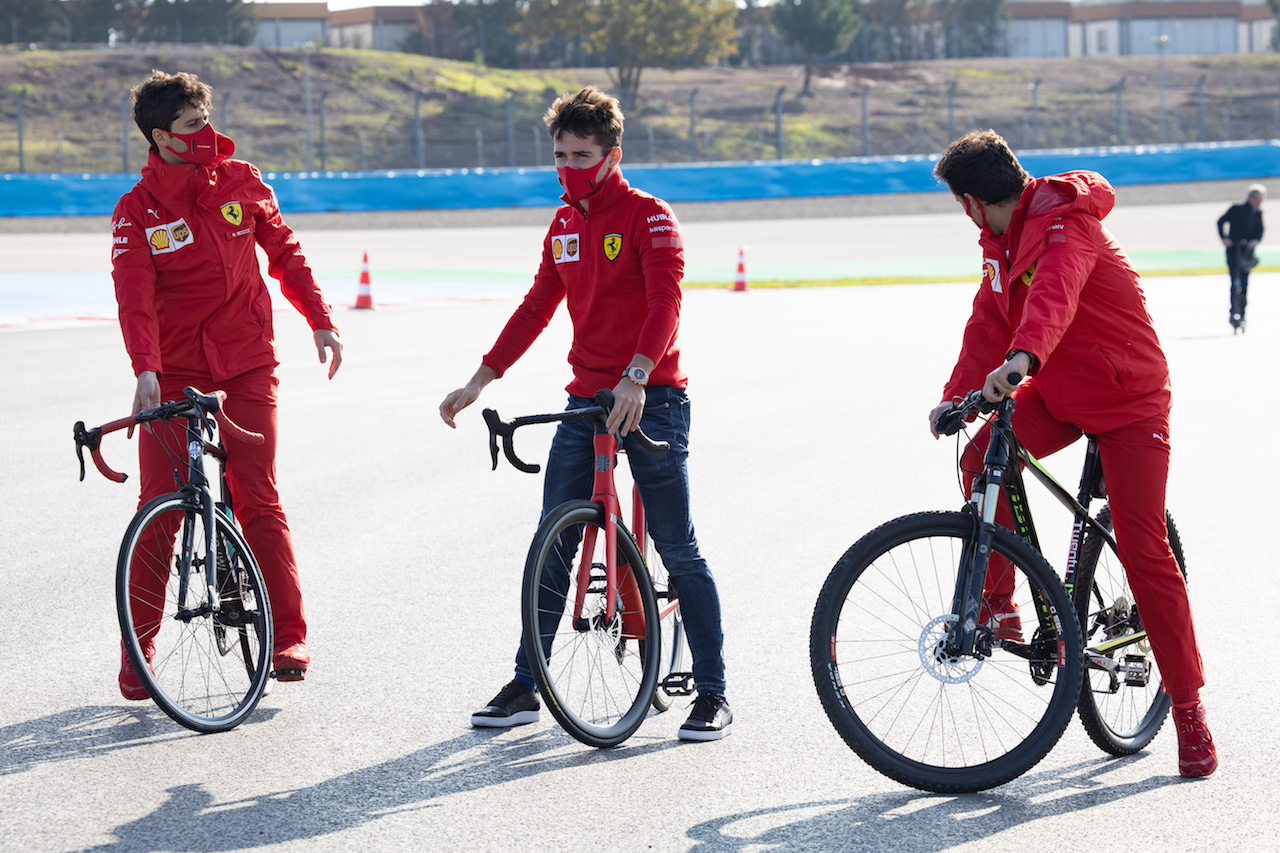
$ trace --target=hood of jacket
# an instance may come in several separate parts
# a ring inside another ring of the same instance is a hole
[[[1115,191],[1102,175],[1088,171],[1074,171],[1032,180],[1024,190],[1010,225],[1002,239],[984,231],[983,243],[998,241],[1008,254],[1008,268],[1011,275],[1019,275],[1033,264],[1045,247],[1045,238],[1054,220],[1070,213],[1080,213],[1102,221],[1115,206]]]

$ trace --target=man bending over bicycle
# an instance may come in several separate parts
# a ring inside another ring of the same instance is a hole
[[[964,333],[961,354],[929,423],[957,396],[979,387],[992,402],[1012,393],[1018,403],[1012,419],[1018,439],[1034,456],[1043,457],[1071,444],[1084,433],[1096,434],[1118,549],[1173,706],[1179,745],[1179,769],[1182,776],[1209,776],[1217,767],[1217,754],[1198,694],[1204,678],[1186,587],[1166,535],[1165,494],[1169,461],[1170,378],[1167,363],[1146,307],[1138,276],[1120,246],[1100,222],[1113,208],[1116,194],[1101,175],[1083,170],[1032,180],[1003,139],[992,131],[973,131],[950,144],[934,170],[980,230],[984,276]],[[1000,632],[1021,632],[1020,618],[995,570],[988,579],[990,604],[983,612]],[[984,430],[966,451],[963,469],[980,472],[988,433]],[[1000,501],[997,521],[1012,528],[1007,505]],[[1026,378],[1021,384],[1009,380],[1013,373]]]
[[[440,416],[452,428],[456,415],[522,356],[546,327],[560,302],[566,300],[574,332],[568,359],[573,369],[568,408],[587,407],[598,389],[611,387],[617,401],[606,426],[623,438],[640,426],[653,440],[670,442],[670,453],[628,453],[630,466],[646,509],[650,533],[678,596],[692,658],[697,700],[678,734],[684,740],[716,740],[731,733],[732,714],[726,701],[720,604],[715,581],[698,547],[690,514],[686,451],[690,411],[676,340],[684,263],[682,242],[676,218],[666,202],[630,187],[620,169],[623,114],[616,99],[591,87],[557,98],[545,116],[564,195],[544,240],[542,261],[532,287],[467,385],[450,393],[439,406]],[[543,515],[567,500],[591,498],[593,463],[593,424],[581,420],[560,422],[553,440],[544,480]],[[470,719],[474,726],[503,727],[535,722],[541,708],[523,646],[516,654],[515,678]]]

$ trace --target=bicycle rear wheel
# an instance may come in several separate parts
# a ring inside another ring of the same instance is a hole
[[[648,568],[660,616],[659,628],[660,640],[660,661],[657,686],[652,705],[657,711],[664,712],[670,708],[675,696],[692,694],[691,674],[687,685],[679,676],[689,672],[690,658],[687,651],[683,621],[676,594],[671,588],[665,565],[646,536],[643,556],[645,564]],[[680,684],[666,681],[674,672]]]
[[[570,501],[554,509],[539,526],[526,561],[522,601],[524,649],[543,698],[554,717],[574,738],[595,747],[613,747],[634,733],[645,717],[654,698],[659,668],[658,608],[650,580],[634,541],[621,524],[617,526],[617,592],[612,619],[607,615],[604,509],[589,501]],[[581,610],[574,604],[581,596]]]
[[[938,793],[974,792],[1005,783],[1033,767],[1058,742],[1070,719],[1082,678],[1080,631],[1064,588],[1042,556],[1009,531],[997,526],[992,542],[993,553],[1010,561],[1014,574],[1014,597],[1022,625],[1022,641],[995,639],[988,628],[979,629],[986,648],[966,656],[948,655],[944,641],[958,620],[953,603],[961,557],[972,545],[975,524],[969,513],[962,513],[919,513],[896,519],[868,533],[844,554],[830,574],[816,603],[809,647],[814,680],[826,714],[848,745],[877,770],[903,784]],[[1043,627],[1036,614],[1043,608]]]
[[[1128,642],[1124,640],[1144,630],[1125,571],[1112,544],[1092,529],[1084,536],[1074,592],[1086,650],[1086,673],[1079,702],[1079,715],[1084,728],[1097,746],[1111,755],[1130,755],[1144,748],[1160,730],[1171,708],[1171,698],[1163,692],[1158,666],[1146,637]],[[1166,513],[1169,543],[1185,580],[1186,568],[1180,538],[1171,515]],[[1107,531],[1113,530],[1109,507],[1103,507],[1095,520]]]
[[[159,707],[179,724],[200,732],[226,731],[238,725],[254,710],[268,683],[273,642],[268,594],[255,559],[235,524],[221,513],[214,513],[214,554],[207,553],[205,522],[198,504],[176,492],[150,501],[134,516],[122,544],[117,567],[117,609],[126,653],[142,684]]]

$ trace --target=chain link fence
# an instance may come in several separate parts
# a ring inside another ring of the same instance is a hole
[[[940,152],[950,139],[969,129],[992,127],[1021,150],[1280,138],[1280,58],[1137,57],[1111,60],[946,60],[908,64],[852,63],[820,68],[810,97],[798,97],[801,70],[791,67],[748,69],[706,68],[650,75],[628,115],[624,148],[631,164],[914,155]],[[237,56],[147,57],[76,87],[53,91],[36,76],[10,73],[0,94],[0,172],[137,172],[146,160],[146,143],[129,115],[128,84],[145,76],[144,67],[190,68],[215,87],[213,124],[236,141],[237,155],[267,171],[317,171],[550,166],[551,148],[541,117],[554,95],[588,83],[610,85],[603,69],[572,69],[544,73],[502,71],[459,63],[436,67],[414,65],[416,58],[388,54],[403,66],[373,74],[350,52],[244,50]]]

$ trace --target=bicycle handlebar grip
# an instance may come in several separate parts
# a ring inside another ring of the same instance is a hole
[[[191,386],[187,386],[184,390],[184,394],[188,400],[203,410],[213,414],[220,429],[224,434],[247,444],[260,445],[266,440],[262,434],[244,429],[229,418],[223,409],[227,396],[226,391],[215,391],[210,394],[205,394]]]
[[[91,450],[91,457],[99,471],[108,479],[121,484],[127,480],[127,475],[123,473],[114,471],[105,462],[98,447]]]
[[[1007,380],[1010,384],[1017,385],[1021,382],[1023,378],[1022,374],[1015,372],[1008,374]]]
[[[953,408],[942,413],[934,420],[933,425],[936,432],[942,435],[949,436],[956,434],[963,427],[964,417],[963,409]]]
[[[638,426],[627,435],[635,437],[638,443],[646,450],[650,452],[666,452],[671,448],[667,441],[656,441],[647,436]],[[597,391],[594,397],[595,402],[603,409],[606,414],[612,409],[616,402],[612,391],[608,389],[602,389]]]
[[[501,421],[496,411],[491,409],[484,409],[482,414],[490,433],[490,449],[494,471],[497,467],[497,436],[502,436],[502,444],[504,454],[510,463],[519,470],[523,472],[536,474],[541,470],[540,465],[526,463],[515,454],[512,444],[513,440],[514,427]]]

